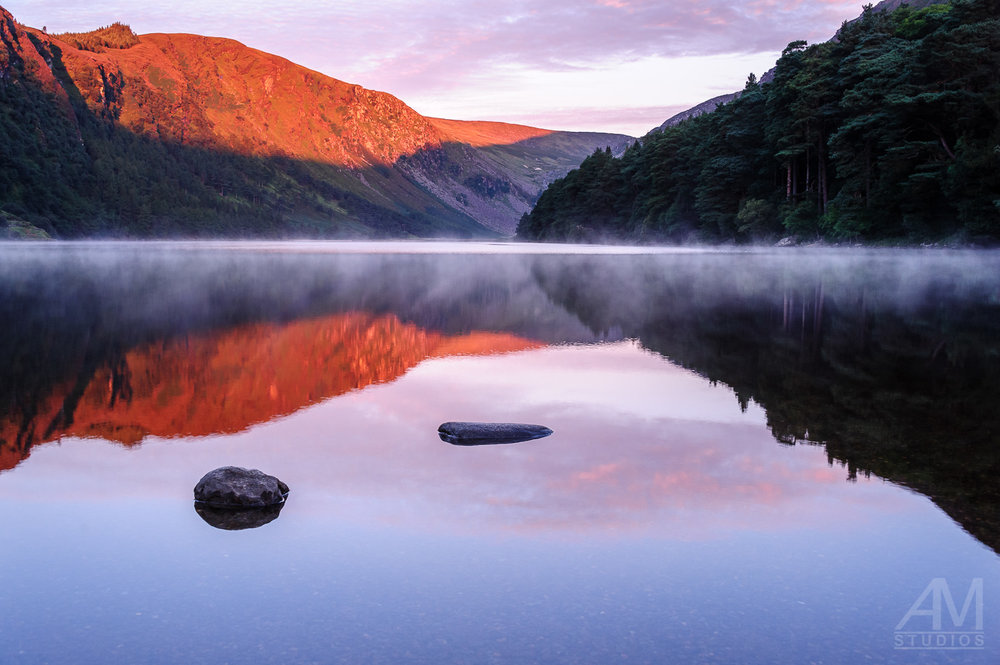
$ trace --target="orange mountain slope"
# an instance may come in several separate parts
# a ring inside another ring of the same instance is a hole
[[[54,36],[47,37],[60,51],[67,72],[92,109],[106,112],[133,131],[165,139],[262,156],[283,156],[357,168],[374,163],[392,164],[399,156],[442,143],[440,133],[423,117],[391,95],[348,84],[229,39],[183,34],[149,34],[140,36],[134,47],[95,52],[80,50]]]
[[[438,130],[442,137],[447,141],[467,144],[474,147],[482,147],[515,144],[533,138],[554,134],[554,131],[522,125],[489,121],[470,121],[452,120],[427,117],[427,121]]]
[[[103,48],[98,52],[82,50],[56,36],[35,32],[36,37],[50,41],[59,51],[68,74],[91,108],[112,116],[132,131],[162,138],[261,156],[282,156],[352,167],[394,163],[399,157],[452,142],[478,147],[509,144],[554,133],[550,130],[499,122],[449,120],[423,117],[394,96],[341,81],[230,39],[186,34],[146,34],[138,37],[138,44],[125,49]]]
[[[24,28],[42,42],[57,48],[70,78],[93,109],[105,111],[134,131],[185,142],[227,148],[250,154],[286,156],[348,166],[394,163],[399,157],[450,141],[476,147],[509,145],[558,132],[524,125],[490,121],[466,121],[424,117],[391,94],[370,90],[328,76],[231,39],[185,34],[154,33],[137,36],[138,43],[127,48],[99,48],[95,51],[78,49],[70,40]]]
[[[27,74],[36,81],[45,92],[55,97],[60,108],[68,117],[72,117],[72,110],[68,95],[55,77],[47,60],[34,46],[21,26],[15,22],[12,16],[0,6],[0,82],[6,83],[11,77],[11,70],[19,64],[23,66]]]
[[[234,433],[365,386],[394,380],[427,358],[454,355],[482,355],[538,348],[541,344],[506,334],[479,332],[450,337],[405,323],[391,315],[376,316],[364,313],[346,313],[282,324],[268,323],[251,324],[221,332],[149,344],[129,351],[84,379],[82,394],[78,377],[69,377],[40,404],[33,405],[33,418],[11,413],[0,418],[0,470],[12,468],[29,455],[33,446],[68,436],[98,437],[132,446],[149,436],[168,437]]]

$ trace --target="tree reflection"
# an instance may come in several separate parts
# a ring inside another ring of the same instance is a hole
[[[849,480],[872,473],[926,494],[978,539],[1000,552],[1000,495],[993,480],[1000,469],[1000,420],[995,405],[1000,402],[1000,301],[997,283],[988,275],[964,271],[960,265],[908,275],[890,261],[857,262],[837,270],[804,259],[791,263],[780,261],[708,271],[702,263],[673,264],[668,271],[649,261],[640,281],[603,259],[590,259],[587,266],[576,265],[572,285],[568,285],[566,270],[537,265],[536,276],[549,294],[598,332],[614,324],[647,348],[712,380],[731,386],[742,406],[753,400],[766,410],[769,426],[777,441],[789,445],[804,443],[823,445],[830,459],[846,464]],[[611,289],[620,293],[614,300],[603,295]]]

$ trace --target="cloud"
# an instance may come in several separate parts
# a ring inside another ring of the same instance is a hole
[[[786,3],[676,2],[582,3],[575,0],[553,0],[549,2],[475,2],[426,4],[411,10],[388,3],[375,3],[372,17],[392,12],[394,26],[388,31],[381,20],[354,24],[360,31],[349,35],[337,34],[339,68],[351,72],[356,78],[389,83],[394,91],[408,86],[407,78],[427,89],[444,90],[461,86],[466,79],[505,65],[550,72],[599,67],[610,61],[633,61],[649,58],[668,58],[768,52],[777,53],[790,41],[800,38],[826,39],[855,3]],[[377,56],[356,60],[356,53],[375,40],[382,45]],[[336,24],[332,15],[324,24]]]
[[[185,31],[229,36],[305,64],[325,63],[332,75],[351,76],[372,75],[377,81],[426,75],[426,84],[444,88],[488,66],[513,65],[552,71],[567,67],[588,67],[612,60],[780,51],[788,42],[799,38],[826,39],[844,19],[860,11],[854,0],[833,0],[807,3],[794,0],[758,0],[744,4],[718,0],[684,0],[668,3],[657,0],[608,0],[585,2],[578,0],[516,1],[471,0],[412,3],[396,0],[326,3],[248,0],[238,3],[208,3],[192,0],[135,4],[118,0],[99,0],[81,7],[78,2],[16,0],[4,4],[22,20],[46,21],[53,30],[78,30],[122,19],[142,31]]]
[[[546,0],[444,0],[415,3],[398,0],[347,1],[332,3],[250,0],[237,3],[206,3],[194,0],[156,1],[142,4],[113,0],[96,0],[83,6],[67,0],[43,1],[13,0],[4,5],[29,26],[47,24],[51,31],[83,30],[122,19],[139,32],[190,32],[230,37],[335,77],[394,94],[408,102],[415,97],[483,98],[497,94],[495,82],[513,70],[531,74],[568,75],[606,71],[610,65],[689,58],[712,58],[769,54],[769,66],[788,42],[798,39],[827,40],[844,20],[860,13],[860,4],[854,0],[755,0],[744,3],[719,0]],[[664,97],[659,106],[704,100],[693,92],[686,96]],[[492,101],[493,111],[516,107],[528,97]],[[591,92],[595,98],[603,94],[595,83]],[[736,75],[740,84],[748,72],[740,70]],[[656,82],[635,80],[635,87]]]
[[[512,65],[500,65],[492,69],[489,77],[477,77],[473,85],[478,94],[466,94],[462,91],[429,91],[417,87],[403,96],[407,103],[424,114],[464,119],[494,119],[499,105],[509,109],[503,119],[546,128],[592,131],[614,131],[637,136],[662,123],[665,119],[706,99],[742,88],[749,73],[761,74],[773,65],[775,58],[772,54],[745,54],[741,55],[667,57],[653,56],[630,60],[610,61],[598,65],[558,71]]]
[[[691,103],[662,106],[636,106],[608,107],[582,106],[574,108],[541,108],[515,111],[507,114],[504,119],[510,122],[544,128],[569,129],[577,131],[614,132],[638,137],[675,114],[690,108]],[[486,112],[477,112],[484,119],[488,119]],[[473,114],[465,114],[463,118],[474,119]]]

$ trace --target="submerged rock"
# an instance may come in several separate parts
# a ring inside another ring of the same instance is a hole
[[[441,439],[447,442],[457,445],[484,445],[516,443],[545,437],[551,435],[554,431],[547,427],[532,424],[510,423],[450,422],[446,422],[439,426],[438,432]]]
[[[205,522],[216,528],[226,530],[240,530],[260,527],[276,519],[285,503],[268,506],[240,509],[225,507],[218,507],[196,501],[194,505],[197,513]]]
[[[218,468],[204,475],[194,488],[194,497],[196,502],[210,507],[235,509],[256,508],[283,504],[289,492],[288,486],[277,478],[255,469],[245,469],[240,467],[229,466]]]

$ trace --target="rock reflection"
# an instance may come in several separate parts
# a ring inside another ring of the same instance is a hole
[[[243,530],[261,527],[277,519],[286,502],[282,502],[271,506],[245,509],[235,509],[210,506],[196,501],[193,506],[197,514],[207,523],[216,528],[224,530]]]

